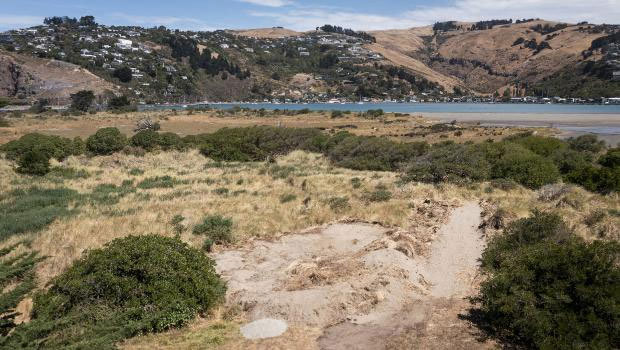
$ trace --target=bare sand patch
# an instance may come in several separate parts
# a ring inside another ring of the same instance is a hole
[[[452,211],[447,221],[435,232],[435,239],[427,251],[413,248],[420,245],[414,231],[404,232],[365,223],[341,223],[286,236],[274,242],[258,241],[246,249],[222,252],[214,256],[218,271],[229,284],[228,301],[241,305],[249,321],[270,318],[286,320],[292,327],[322,330],[322,335],[316,340],[318,347],[325,349],[378,349],[405,343],[411,339],[403,336],[419,330],[427,330],[431,318],[447,314],[451,324],[461,322],[460,327],[467,325],[456,317],[463,306],[462,298],[470,294],[474,287],[478,260],[484,245],[483,239],[477,228],[481,220],[481,208],[476,202],[468,202]],[[444,309],[443,313],[435,314],[435,308]],[[443,215],[436,215],[436,220],[441,223]]]

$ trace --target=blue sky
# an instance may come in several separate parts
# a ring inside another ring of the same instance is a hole
[[[620,0],[394,0],[377,1],[345,0],[338,1],[318,0],[174,0],[170,1],[124,0],[0,0],[2,11],[0,15],[0,30],[37,25],[47,16],[62,15],[77,17],[90,14],[95,16],[100,23],[107,24],[152,26],[164,25],[170,28],[201,30],[254,28],[280,26],[298,30],[308,30],[326,23],[339,25],[359,30],[369,30],[399,28],[428,25],[437,21],[450,20],[473,21],[498,18],[526,18],[537,17],[552,20],[575,22],[586,20],[592,23],[620,23]]]

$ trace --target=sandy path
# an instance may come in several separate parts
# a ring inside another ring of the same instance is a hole
[[[443,297],[460,296],[469,291],[471,287],[471,282],[477,269],[479,258],[484,248],[484,243],[478,230],[481,216],[481,208],[477,203],[469,202],[462,207],[455,209],[450,217],[449,222],[442,227],[439,236],[433,244],[430,258],[424,266],[422,274],[432,286],[430,292],[433,297]]]

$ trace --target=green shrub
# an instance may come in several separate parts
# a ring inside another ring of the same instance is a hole
[[[601,166],[609,168],[619,168],[620,166],[620,148],[613,148],[615,149],[611,149],[604,155],[598,161]]]
[[[383,187],[379,186],[374,190],[376,191],[368,192],[364,193],[363,198],[365,200],[371,202],[384,202],[389,201],[392,197],[392,193]]]
[[[166,132],[159,135],[158,142],[161,149],[166,151],[171,150],[183,150],[185,147],[184,143],[181,137],[174,133],[170,132]]]
[[[505,234],[496,237],[488,245],[482,256],[481,262],[482,267],[487,270],[490,270],[501,267],[502,262],[511,258],[513,252],[523,247],[544,241],[548,241],[556,243],[562,242],[570,237],[570,230],[559,215],[551,213],[546,213],[535,211],[531,217],[515,221],[505,230]]]
[[[69,209],[70,204],[79,199],[79,195],[76,191],[64,188],[48,189],[31,188],[27,190],[16,190],[8,193],[8,199],[0,203],[0,242],[14,235],[40,231],[59,218],[69,216],[77,212]]]
[[[567,141],[571,149],[580,152],[586,152],[596,154],[602,151],[605,147],[605,141],[599,140],[597,136],[591,134],[587,134],[575,138],[571,137]]]
[[[45,177],[54,180],[68,180],[85,179],[91,176],[86,170],[77,170],[73,168],[59,167],[54,167]]]
[[[328,199],[327,203],[330,207],[330,209],[336,213],[341,213],[345,211],[350,208],[349,198],[345,197],[332,197]]]
[[[509,348],[555,349],[612,349],[618,346],[620,330],[620,306],[618,292],[620,288],[620,268],[617,263],[620,256],[620,245],[615,242],[602,242],[586,243],[567,231],[566,226],[558,216],[536,213],[532,218],[520,220],[508,228],[504,235],[498,235],[490,241],[483,255],[482,267],[485,277],[478,294],[472,301],[475,307],[471,309],[467,317],[490,336],[497,338]]]
[[[127,144],[127,138],[117,128],[111,127],[107,128],[99,129],[95,134],[90,136],[86,141],[87,149],[90,152],[96,155],[109,155],[122,150]]]
[[[133,186],[133,181],[125,181],[119,186],[112,184],[99,184],[92,192],[89,197],[92,203],[96,204],[107,205],[114,205],[119,203],[121,199],[125,197],[130,194],[135,192],[135,188]]]
[[[356,170],[389,171],[393,171],[398,170],[400,166],[415,157],[425,153],[428,148],[428,144],[422,142],[404,143],[395,142],[385,138],[369,137],[356,136],[348,133],[339,133],[330,140],[327,145],[328,148],[327,155],[329,159],[339,166]]]
[[[213,193],[217,195],[224,196],[228,195],[230,191],[228,188],[217,188],[213,190]]]
[[[117,239],[107,244],[104,248],[88,251],[83,258],[77,261],[66,271],[52,281],[50,289],[37,295],[34,300],[33,317],[30,323],[18,327],[3,345],[9,348],[38,348],[42,344],[51,349],[114,349],[118,341],[149,332],[159,332],[172,328],[184,326],[198,314],[207,312],[224,298],[226,287],[215,271],[213,261],[201,252],[188,246],[180,240],[153,235]]]
[[[500,146],[503,150],[503,154],[494,162],[491,173],[493,178],[500,178],[511,179],[527,187],[535,189],[542,187],[544,185],[556,182],[560,177],[559,171],[552,161],[540,155],[534,153],[515,144],[506,143]]]
[[[427,154],[418,157],[406,167],[404,179],[408,181],[416,181],[429,183],[450,182],[460,183],[474,181],[484,181],[490,178],[491,166],[482,147],[468,144],[465,145],[448,142],[434,145]]]
[[[551,157],[554,153],[559,151],[568,147],[567,143],[563,141],[556,138],[548,137],[535,136],[531,135],[527,136],[523,135],[516,135],[518,136],[507,137],[506,140],[520,145],[533,152],[538,155],[545,157]]]
[[[337,110],[332,110],[331,113],[331,118],[333,118],[334,119],[343,117],[344,115],[343,111]]]
[[[356,177],[350,180],[353,188],[355,189],[359,189],[362,185],[362,180],[360,178]]]
[[[144,174],[145,173],[144,170],[137,168],[132,168],[129,172],[130,175],[135,176],[139,176]]]
[[[57,136],[44,135],[36,133],[33,133],[22,136],[20,139],[12,141],[0,146],[0,151],[6,153],[7,158],[13,160],[19,159],[24,154],[36,150],[44,153],[48,159],[53,158],[61,161],[71,155],[77,154],[75,145],[70,139]]]
[[[224,128],[212,134],[198,135],[183,139],[188,144],[198,145],[202,154],[217,161],[235,161],[239,162],[256,161],[264,161],[269,158],[279,155],[284,155],[298,149],[316,152],[320,151],[325,139],[319,130],[313,129],[281,128],[269,127],[253,127],[249,128]]]
[[[80,137],[75,137],[73,140],[72,151],[72,155],[81,155],[85,154],[87,149],[86,144]]]
[[[160,143],[160,136],[157,132],[150,130],[145,130],[141,131],[132,136],[129,142],[132,146],[140,147],[148,151],[151,151],[158,147]]]
[[[296,200],[297,198],[297,196],[293,194],[285,194],[280,197],[280,203],[283,204],[291,202]]]
[[[90,108],[95,100],[95,96],[93,91],[87,90],[82,90],[70,96],[72,101],[70,108],[73,111],[83,112],[87,112]]]
[[[212,244],[223,244],[232,242],[232,228],[233,224],[232,219],[223,217],[219,215],[210,215],[203,218],[202,222],[194,227],[193,234],[206,236],[204,249],[210,252]]]
[[[184,182],[170,176],[166,175],[167,176],[156,177],[152,177],[145,179],[136,186],[141,189],[146,189],[144,190],[159,188],[173,188],[179,184],[183,184]]]
[[[566,180],[579,185],[590,191],[605,194],[613,192],[620,192],[620,167],[613,168],[601,167],[597,167],[593,165],[586,165],[572,171],[566,175]]]
[[[2,339],[8,335],[16,326],[15,321],[20,314],[16,309],[18,304],[36,287],[35,278],[35,268],[37,263],[43,259],[36,252],[17,254],[14,252],[21,246],[29,244],[26,242],[12,245],[6,248],[0,249],[0,316],[0,345],[2,345]]]
[[[30,175],[42,176],[46,174],[50,171],[50,166],[49,157],[41,150],[36,149],[34,150],[28,151],[20,156],[18,160],[18,166],[17,171],[20,173]]]

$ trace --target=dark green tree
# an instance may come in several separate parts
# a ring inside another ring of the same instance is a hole
[[[71,110],[85,112],[89,110],[93,103],[95,99],[95,95],[94,95],[93,91],[87,90],[83,90],[71,95],[71,99],[72,101],[71,106]]]

